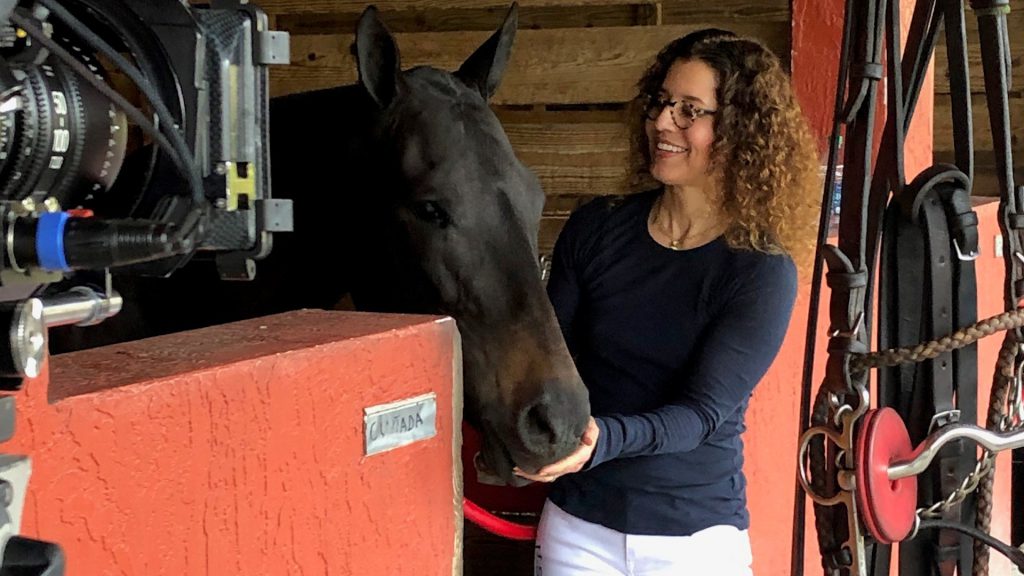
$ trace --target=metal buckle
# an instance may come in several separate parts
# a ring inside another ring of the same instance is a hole
[[[973,261],[977,259],[979,255],[979,252],[976,248],[969,253],[965,254],[961,249],[958,240],[954,238],[953,240],[953,244],[957,254],[957,257],[962,261]]]
[[[929,435],[938,428],[959,422],[961,418],[961,411],[958,409],[952,409],[935,414],[932,418],[929,427]]]

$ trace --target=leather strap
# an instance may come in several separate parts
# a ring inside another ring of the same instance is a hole
[[[825,375],[810,422],[818,426],[827,424],[829,395],[855,405],[858,401],[849,364],[853,354],[867,350],[872,315],[867,313],[873,267],[866,240],[875,236],[877,227],[869,225],[874,129],[879,81],[877,72],[882,63],[884,18],[883,4],[875,0],[847,0],[839,94],[847,96],[837,109],[837,116],[846,126],[845,155],[838,246],[825,246],[822,254],[828,267],[827,279],[830,286],[830,317],[832,334],[829,341]],[[845,506],[826,506],[814,503],[819,547],[824,568],[831,574],[848,574],[852,558],[843,545],[849,535],[849,516]],[[824,485],[819,488],[823,493],[836,493],[835,455],[830,451],[819,460],[825,469],[814,475]],[[829,170],[834,169],[834,158],[830,158]]]
[[[974,322],[976,294],[972,255],[977,249],[977,219],[970,207],[966,177],[954,167],[938,165],[922,173],[890,207],[885,222],[881,271],[879,347],[903,346],[933,339]],[[972,346],[920,364],[899,366],[879,373],[879,404],[894,406],[908,424],[913,443],[920,443],[936,426],[957,420],[973,424],[975,411],[976,353]],[[900,575],[952,575],[959,563],[962,573],[968,573],[972,561],[970,541],[955,531],[940,530],[900,544]],[[961,443],[949,444],[919,483],[919,505],[926,506],[949,495],[973,466],[974,453]],[[944,521],[962,522],[969,507],[952,507],[943,514]],[[872,572],[888,574],[888,551],[876,554]]]

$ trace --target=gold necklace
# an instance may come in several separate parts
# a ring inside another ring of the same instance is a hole
[[[662,196],[657,199],[657,205],[652,212],[651,219],[651,224],[665,236],[669,240],[669,249],[676,251],[683,251],[685,249],[682,243],[686,235],[684,232],[679,238],[674,238],[670,226],[667,228],[662,225],[658,217],[662,211]]]
[[[688,249],[682,244],[688,234],[685,232],[677,238],[673,238],[671,231],[671,227],[666,228],[661,225],[657,216],[661,213],[663,196],[659,196],[657,200],[657,205],[652,212],[651,218],[651,222],[658,230],[662,232],[669,241],[669,249],[676,251],[682,251]],[[716,228],[713,226],[701,233],[702,235],[708,231]],[[699,235],[694,235],[695,239]]]

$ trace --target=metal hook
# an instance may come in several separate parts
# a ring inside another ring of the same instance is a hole
[[[864,318],[864,311],[860,311],[853,324],[852,329],[848,330],[833,329],[829,334],[830,337],[836,337],[841,335],[850,337],[851,339],[855,339],[858,337]]]
[[[961,249],[957,239],[954,239],[953,242],[955,250],[959,260],[964,261],[973,261],[977,259],[979,255],[979,252],[976,248],[969,253],[965,254]]]

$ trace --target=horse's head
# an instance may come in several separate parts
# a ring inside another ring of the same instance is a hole
[[[388,259],[401,272],[393,277],[400,283],[399,305],[378,301],[388,296],[377,293],[375,307],[439,312],[455,318],[463,341],[466,419],[483,434],[482,465],[507,481],[513,481],[512,463],[530,471],[562,457],[577,446],[589,413],[588,396],[568,353],[540,277],[536,241],[545,196],[535,175],[517,159],[500,123],[488,104],[501,79],[516,29],[516,8],[513,4],[502,26],[453,74],[426,66],[401,70],[398,46],[372,7],[364,13],[358,25],[356,43],[360,80],[379,110],[374,153],[384,177],[387,212],[394,215]]]

